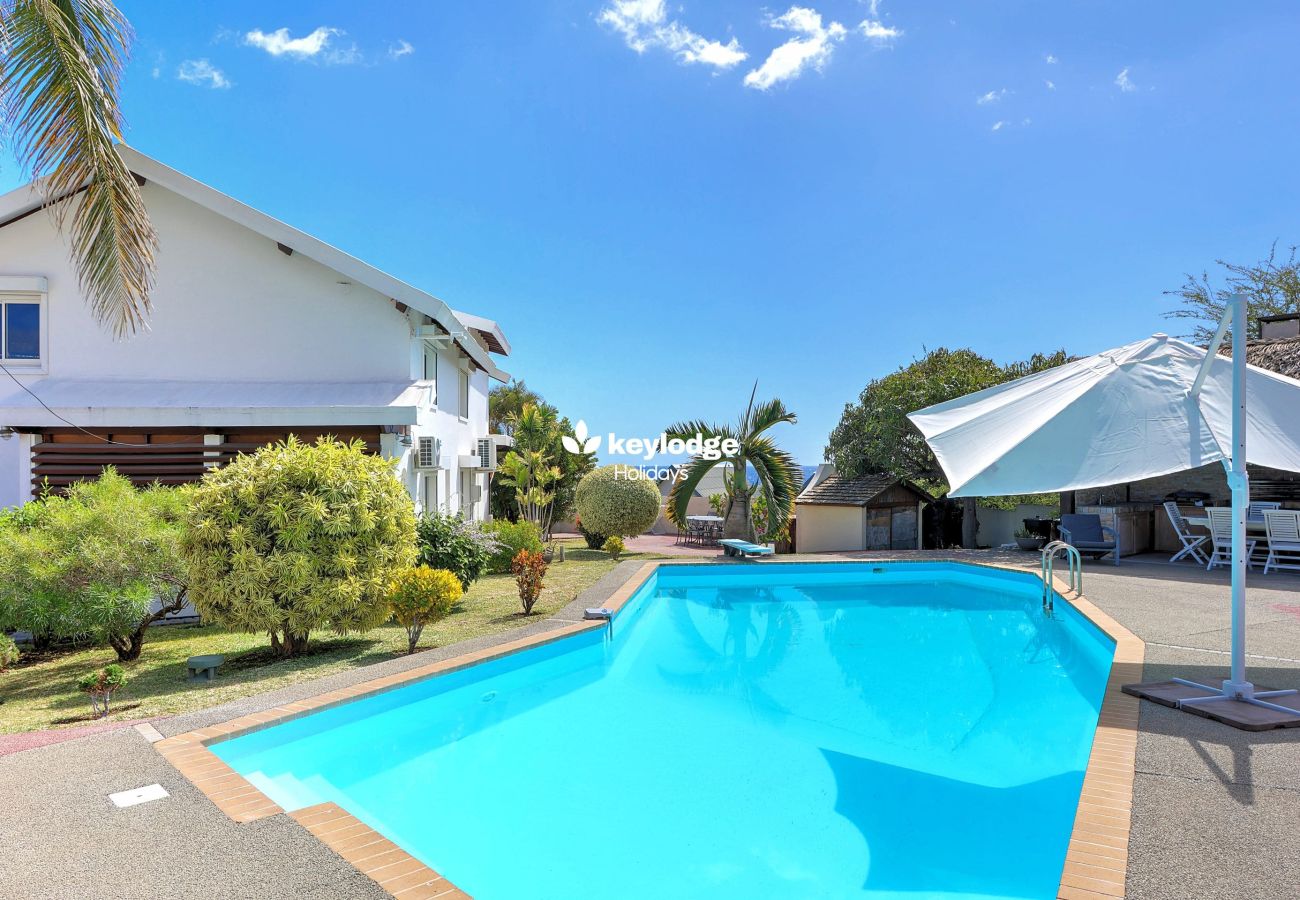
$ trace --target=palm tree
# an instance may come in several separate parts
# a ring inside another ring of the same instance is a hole
[[[765,497],[767,513],[763,533],[772,534],[787,522],[793,511],[794,500],[802,485],[802,471],[790,454],[779,448],[765,432],[777,424],[797,422],[797,417],[777,398],[755,405],[756,383],[747,408],[736,426],[725,426],[696,421],[679,422],[666,430],[666,438],[685,441],[697,437],[735,440],[738,450],[711,460],[703,455],[696,455],[673,482],[668,499],[667,517],[680,528],[685,528],[688,504],[702,478],[716,466],[728,467],[728,504],[723,532],[725,538],[755,539],[750,503],[755,488]],[[747,481],[750,466],[757,473],[757,484],[752,489]]]
[[[132,36],[130,24],[109,0],[0,0],[0,36],[5,41],[0,61],[0,102],[4,103],[12,153],[37,182],[60,230],[67,228],[82,290],[96,319],[120,338],[145,326],[150,307],[149,294],[154,282],[157,241],[136,180],[117,152],[116,143],[121,140],[120,79]]]

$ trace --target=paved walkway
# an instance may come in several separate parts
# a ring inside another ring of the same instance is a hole
[[[0,827],[0,898],[174,898],[199,896],[222,898],[377,898],[385,895],[285,815],[241,826],[231,822],[161,758],[133,728],[0,757],[0,794],[5,800],[4,827]],[[1128,887],[1130,898],[1256,900],[1300,897],[1300,729],[1251,734],[1149,703],[1142,704]],[[1228,641],[1227,574],[1126,559],[1123,565],[1087,564],[1085,594],[1147,642],[1146,680],[1179,675],[1213,683],[1226,675]],[[1260,685],[1300,688],[1300,577],[1254,575],[1248,597],[1251,677]],[[455,655],[504,639],[498,636],[335,675],[158,723],[159,731],[171,735],[430,661],[429,653]],[[641,565],[629,560],[566,608],[565,619],[598,602]],[[173,795],[168,799],[118,811],[106,794],[157,782]],[[520,630],[549,630],[563,620],[542,620]]]

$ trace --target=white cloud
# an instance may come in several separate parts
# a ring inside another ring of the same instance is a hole
[[[1056,86],[1055,82],[1049,79],[1044,81],[1045,85],[1048,90],[1055,90]]]
[[[641,54],[650,48],[663,48],[673,54],[680,62],[688,64],[700,63],[720,69],[729,69],[749,57],[734,37],[726,43],[705,38],[675,20],[668,20],[664,0],[612,0],[599,14],[597,20],[622,35],[628,47]]]
[[[979,105],[986,105],[998,102],[1008,93],[1007,88],[996,90],[991,90],[984,94],[977,97],[975,102]]]
[[[1126,67],[1119,72],[1114,80],[1114,84],[1123,92],[1132,92],[1138,89],[1129,76],[1130,68]]]
[[[1056,64],[1059,59],[1052,54],[1047,53],[1044,58],[1045,62],[1050,65]]]
[[[768,24],[773,28],[790,31],[803,36],[794,38],[774,49],[760,67],[745,74],[744,85],[765,91],[775,84],[798,77],[808,66],[820,71],[833,53],[834,42],[842,41],[847,32],[844,26],[835,21],[823,26],[821,15],[812,9],[794,6],[781,16],[770,18]]]
[[[389,46],[388,55],[391,59],[397,59],[414,53],[414,47],[406,40],[400,39]]]
[[[329,50],[333,39],[343,34],[340,29],[324,26],[320,26],[308,34],[297,38],[291,37],[288,28],[281,28],[269,33],[257,29],[247,32],[243,39],[245,44],[261,49],[276,57],[287,55],[293,58],[302,59],[315,58]],[[350,51],[332,51],[344,55],[337,61],[355,61],[346,59]]]
[[[860,22],[856,29],[865,37],[874,43],[884,45],[892,42],[902,35],[902,31],[894,27],[884,25],[880,20],[868,19]]]
[[[232,84],[222,71],[212,65],[208,59],[199,59],[195,60],[184,60],[179,66],[177,72],[177,78],[183,81],[215,89],[229,88]]]
[[[991,130],[995,132],[1002,130],[1008,123],[1004,120],[999,120],[992,125]]]

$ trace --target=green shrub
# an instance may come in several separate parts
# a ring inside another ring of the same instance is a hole
[[[368,631],[389,619],[388,588],[395,573],[413,564],[416,558],[415,519],[411,500],[388,460],[367,454],[361,441],[345,444],[324,438],[308,446],[291,437],[287,441],[239,456],[227,466],[210,471],[191,491],[181,549],[188,564],[194,604],[201,614],[224,626],[249,633],[270,633],[273,650],[282,657],[305,652],[311,631],[327,626],[337,634]]]
[[[543,581],[547,568],[546,564],[541,553],[525,549],[520,551],[513,559],[511,570],[515,577],[524,616],[530,615],[543,588]]]
[[[622,553],[625,552],[625,545],[623,539],[617,536],[611,536],[605,543],[602,549],[612,557],[617,560]]]
[[[19,649],[10,636],[4,634],[0,634],[0,671],[3,671],[17,662],[21,655]]]
[[[606,536],[624,536],[641,534],[653,526],[660,512],[662,497],[656,484],[643,476],[639,470],[625,465],[611,465],[599,468],[583,477],[576,490],[578,512],[585,527]]]
[[[421,565],[453,572],[465,590],[484,572],[499,546],[498,541],[477,523],[469,522],[457,514],[429,513],[422,516],[417,523],[418,560]]]
[[[115,663],[85,675],[77,681],[79,689],[88,694],[91,700],[92,710],[96,717],[104,717],[108,715],[111,697],[114,692],[128,683],[129,679],[121,665]]]
[[[186,573],[179,549],[184,498],[181,490],[157,486],[140,491],[110,467],[98,479],[72,485],[64,496],[49,494],[24,506],[21,513],[0,518],[0,625],[31,631],[37,648],[47,647],[53,640],[86,636],[109,643],[122,661],[138,659],[150,624],[182,608],[186,601]],[[155,598],[161,607],[151,614],[149,608]]]
[[[462,585],[455,574],[445,569],[431,569],[425,565],[402,570],[392,581],[388,597],[393,618],[407,630],[409,655],[414,653],[424,627],[441,620],[450,614],[463,595]]]
[[[575,523],[580,533],[584,539],[588,549],[597,550],[602,549],[607,539],[606,535],[590,530],[586,527],[579,516],[576,518]]]
[[[488,571],[494,574],[510,573],[512,561],[519,551],[524,550],[539,552],[543,549],[543,541],[540,527],[535,523],[522,519],[516,523],[505,520],[495,520],[486,526],[487,532],[495,538],[498,544],[498,548],[489,561]]]

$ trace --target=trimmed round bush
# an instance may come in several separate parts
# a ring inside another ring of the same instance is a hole
[[[647,478],[637,469],[624,465],[616,464],[598,468],[582,478],[575,492],[578,514],[585,529],[608,537],[637,535],[651,529],[659,514],[663,498],[656,484]]]
[[[369,631],[389,619],[388,589],[394,574],[416,561],[414,506],[388,460],[367,454],[359,440],[348,445],[323,438],[309,446],[291,437],[288,441],[239,456],[224,468],[212,470],[190,492],[181,549],[189,570],[192,601],[202,615],[225,627],[250,633],[270,634],[273,648],[282,657],[305,652],[311,631],[325,627],[337,634]]]
[[[583,523],[579,515],[575,520],[578,529],[585,541],[587,548],[593,550],[602,550],[607,539],[607,536],[591,530],[587,529]]]
[[[498,548],[488,563],[488,571],[494,574],[510,573],[514,557],[522,550],[540,552],[543,548],[541,529],[536,523],[521,519],[517,523],[504,519],[499,519],[488,523],[485,530],[497,541]]]

